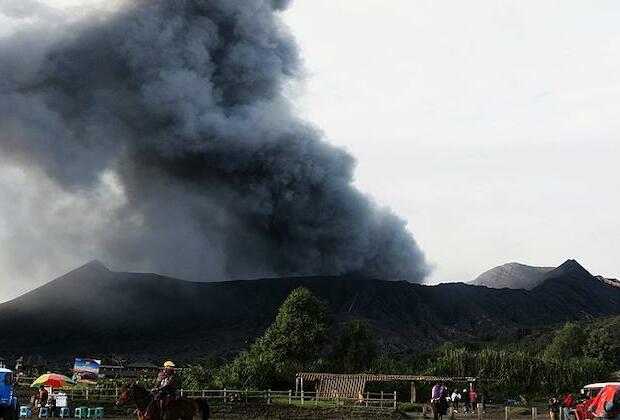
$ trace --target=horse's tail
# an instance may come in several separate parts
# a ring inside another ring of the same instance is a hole
[[[204,399],[201,399],[197,400],[197,403],[202,412],[202,420],[208,420],[210,416],[210,408],[206,400]]]

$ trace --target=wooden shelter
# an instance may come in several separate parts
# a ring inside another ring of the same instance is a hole
[[[459,382],[471,384],[477,380],[477,377],[459,377],[437,376],[409,375],[371,374],[343,374],[321,373],[297,373],[296,378],[296,396],[299,392],[304,393],[304,383],[315,382],[316,399],[329,399],[341,397],[348,398],[356,398],[363,393],[367,382],[411,382],[411,402],[417,402],[417,383],[422,382],[426,383],[431,382]]]

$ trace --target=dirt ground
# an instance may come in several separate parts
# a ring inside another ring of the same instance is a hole
[[[225,405],[221,404],[212,407],[211,419],[219,420],[226,419],[258,419],[262,420],[273,419],[363,419],[371,420],[378,419],[424,419],[431,420],[432,416],[423,417],[420,413],[409,413],[387,409],[381,410],[368,410],[357,408],[324,409],[304,408],[292,406],[273,406],[244,404]],[[483,417],[484,420],[505,420],[504,406],[492,406]],[[510,420],[532,420],[530,408],[511,408]],[[457,413],[454,417],[447,416],[442,420],[478,420],[476,415]],[[105,416],[110,420],[134,420],[136,417],[124,416]],[[547,420],[548,414],[543,409],[539,409],[537,420]]]

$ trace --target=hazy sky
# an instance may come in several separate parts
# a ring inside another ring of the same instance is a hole
[[[574,257],[593,273],[620,276],[620,178],[617,167],[620,151],[620,3],[612,1],[532,1],[306,0],[297,2],[286,16],[302,46],[308,70],[307,89],[298,107],[313,121],[324,129],[329,140],[345,147],[358,159],[357,185],[409,221],[410,228],[436,267],[431,282],[468,280],[492,266],[511,261],[540,265],[555,265]]]
[[[555,265],[574,257],[595,274],[620,276],[620,205],[618,172],[620,116],[620,3],[613,1],[558,1],[297,0],[285,16],[301,46],[307,69],[306,85],[290,87],[300,113],[323,129],[328,140],[349,150],[358,160],[357,185],[404,218],[435,268],[430,282],[469,280],[492,266],[511,261],[537,265]],[[30,181],[4,172],[0,184],[4,202],[21,198]],[[38,282],[55,271],[42,262],[31,273]],[[52,6],[94,4],[85,0],[45,0]],[[12,19],[0,16],[0,35],[11,30]],[[0,300],[22,290],[0,286]],[[15,5],[14,0],[0,0],[0,6]],[[7,244],[10,238],[3,236],[0,219],[0,237]],[[69,259],[64,262],[68,269],[77,262]]]

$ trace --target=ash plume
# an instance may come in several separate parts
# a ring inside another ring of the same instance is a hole
[[[117,268],[152,271],[199,280],[214,280],[280,275],[357,274],[368,277],[422,281],[429,270],[424,257],[403,221],[352,187],[354,160],[347,153],[324,142],[320,131],[295,116],[284,92],[287,83],[300,77],[300,54],[279,13],[290,4],[285,0],[134,0],[112,14],[77,21],[56,19],[53,27],[31,25],[0,41],[0,160],[32,194],[26,198],[12,189],[16,202],[0,207],[0,218],[20,226],[6,228],[5,236],[15,240],[11,251],[4,251],[3,259],[24,269],[33,256],[58,259],[67,263],[84,258],[99,258]],[[0,185],[0,193],[8,197],[8,187]]]

